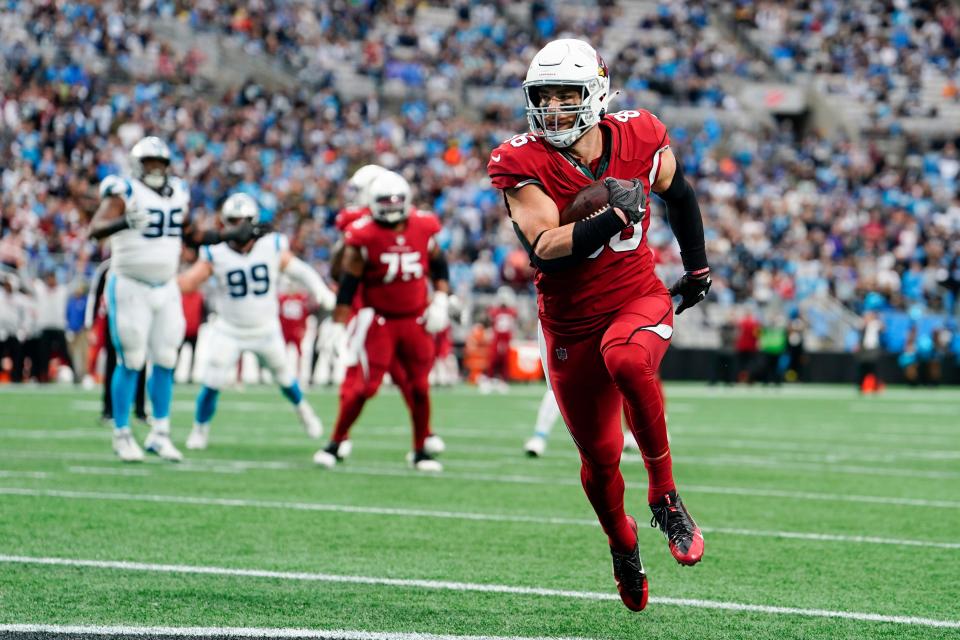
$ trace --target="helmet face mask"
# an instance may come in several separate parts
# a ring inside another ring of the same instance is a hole
[[[609,75],[606,64],[593,48],[585,42],[572,39],[562,39],[551,42],[536,55],[530,66],[523,86],[529,127],[532,133],[545,139],[553,146],[559,148],[569,148],[604,116],[609,96]],[[564,94],[564,88],[580,93],[580,101],[572,104]],[[559,105],[554,104],[554,98],[562,97]]]
[[[139,180],[152,189],[159,191],[165,188],[168,182],[171,159],[169,149],[165,143],[157,137],[149,136],[141,140],[131,149],[130,158],[131,173],[133,177]]]
[[[393,226],[405,221],[409,217],[412,198],[411,190],[407,181],[397,173],[390,171],[386,171],[371,182],[368,189],[369,205],[371,215],[375,222],[388,226]]]

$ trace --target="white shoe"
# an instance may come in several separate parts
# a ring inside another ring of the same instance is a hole
[[[316,415],[308,402],[302,400],[296,407],[296,412],[305,431],[309,438],[314,439],[318,439],[322,436],[323,430],[322,422]]]
[[[342,461],[348,457],[352,451],[352,443],[348,439],[337,444],[336,446],[331,442],[326,448],[318,450],[314,455],[313,460],[315,464],[329,469],[335,467],[337,463]]]
[[[156,455],[165,460],[173,462],[178,462],[182,461],[183,457],[182,453],[174,446],[170,438],[169,433],[152,430],[148,435],[145,441],[145,450]]]
[[[114,451],[121,460],[125,462],[142,462],[144,459],[144,453],[133,436],[132,431],[128,428],[122,429],[115,429],[113,437],[113,447]]]
[[[526,441],[524,445],[524,452],[530,457],[540,457],[544,455],[547,443],[544,437],[536,435]]]
[[[96,382],[92,376],[86,373],[82,379],[81,386],[85,391],[90,391],[96,388]]]
[[[632,432],[628,431],[623,433],[624,439],[623,451],[626,452],[628,451],[639,452],[640,448],[638,443]]]
[[[427,437],[424,442],[424,450],[430,455],[435,456],[444,453],[445,449],[445,443],[440,436],[434,434]]]
[[[210,427],[209,423],[205,424],[194,423],[193,428],[186,441],[186,448],[190,450],[205,450],[208,445],[209,431]]]
[[[424,450],[416,453],[410,451],[406,457],[407,463],[413,468],[418,471],[430,473],[437,473],[442,472],[443,468],[441,463],[431,457],[431,455]]]

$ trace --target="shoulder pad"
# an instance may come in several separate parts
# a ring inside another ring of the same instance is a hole
[[[603,119],[611,128],[620,133],[619,145],[623,153],[632,158],[648,158],[659,150],[670,145],[666,127],[655,115],[648,111],[641,110],[624,110],[607,115]]]
[[[133,193],[130,181],[117,175],[109,175],[100,182],[99,191],[101,199],[109,197],[119,197],[126,201],[132,197]]]
[[[539,170],[543,166],[546,155],[549,151],[538,137],[530,133],[525,133],[514,136],[505,141],[492,151],[487,167],[488,174],[494,187],[500,189],[512,188],[525,180],[538,180]]]

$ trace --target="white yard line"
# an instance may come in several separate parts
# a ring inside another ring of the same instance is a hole
[[[430,580],[404,579],[302,572],[294,572],[202,566],[157,564],[136,562],[0,555],[0,563],[76,567],[143,572],[262,578],[280,580],[336,583],[467,592],[475,592],[602,601],[616,601],[620,598],[614,593],[551,589],[546,588]],[[827,610],[681,598],[651,597],[650,603],[690,608],[713,609],[782,615],[845,619],[868,622],[880,622],[939,628],[960,628],[960,620],[948,620],[896,615]]]
[[[109,467],[68,466],[67,469],[70,473],[89,475],[105,475],[128,476],[147,476],[151,475],[150,470],[140,467],[119,466]]]
[[[895,506],[909,506],[960,509],[960,501],[828,493],[742,487],[730,487],[699,485],[683,485],[683,492],[760,497],[774,497],[780,499],[806,500],[877,504]],[[400,477],[431,482],[451,480],[475,481],[488,483],[557,486],[580,486],[580,481],[574,477],[529,476],[520,474],[492,474],[453,471],[450,467],[441,474],[427,475],[410,470],[405,467],[363,467],[348,463],[331,472],[317,469],[317,473],[326,473],[373,476]],[[189,471],[219,473],[231,473],[235,470],[261,469],[266,470],[308,470],[312,468],[312,464],[274,461],[257,461],[189,458],[182,465],[174,465],[158,462],[149,468],[178,472]],[[59,453],[53,454],[25,451],[0,451],[0,458],[99,461],[115,460],[114,456],[107,454]],[[57,472],[10,472],[12,478],[19,473],[29,473],[30,477],[45,478]],[[647,490],[646,483],[628,482],[627,488]]]
[[[329,640],[587,640],[582,638],[510,636],[472,636],[401,632],[377,632],[336,629],[324,630],[235,627],[161,627],[70,625],[30,624],[0,624],[0,632],[26,633],[60,635],[137,637],[142,636],[204,637],[269,638],[287,638]]]
[[[49,489],[35,489],[0,487],[0,495],[7,495],[31,497],[46,497],[75,500],[125,501],[240,508],[260,508],[285,510],[345,513],[386,516],[539,524],[598,527],[597,520],[590,518],[583,519],[548,516],[533,516],[387,507],[346,505],[310,502],[265,500],[240,498],[215,498],[188,496],[80,491]],[[856,544],[861,543],[943,549],[960,549],[960,542],[941,542],[868,536],[854,536],[824,533],[755,530],[738,528],[703,527],[703,532],[729,535],[837,542]]]
[[[44,479],[50,477],[51,473],[44,471],[22,471],[0,470],[0,478],[23,478]]]

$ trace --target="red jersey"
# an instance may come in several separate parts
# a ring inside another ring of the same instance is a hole
[[[367,207],[352,206],[343,208],[337,215],[335,219],[335,226],[342,234],[353,223],[363,217],[369,215],[370,211]],[[365,306],[362,293],[362,286],[358,288],[351,306],[353,312],[355,313]]]
[[[367,207],[353,206],[345,207],[338,212],[334,222],[336,228],[342,233],[354,222],[364,216],[369,215],[370,211]]]
[[[307,320],[309,316],[309,306],[307,294],[300,292],[286,293],[278,295],[280,325],[285,342],[291,343],[297,343],[301,342],[306,332]]]
[[[441,228],[439,220],[433,214],[413,210],[405,224],[392,228],[375,223],[370,217],[362,217],[351,225],[345,232],[344,241],[347,246],[357,247],[363,253],[366,263],[361,280],[365,305],[369,306],[382,315],[389,317],[421,315],[427,306],[427,281],[429,254],[433,237]]]
[[[494,341],[505,341],[509,342],[515,330],[517,317],[517,311],[513,308],[502,306],[494,306],[489,309],[488,314],[490,318],[493,334]]]
[[[599,178],[639,179],[648,195],[659,174],[661,152],[670,145],[665,125],[646,110],[626,110],[605,116],[598,125],[604,138],[604,153],[595,169],[597,174],[579,164],[574,158],[532,134],[521,134],[504,142],[492,152],[487,168],[494,188],[507,189],[531,183],[538,183],[562,211],[580,190]],[[606,245],[575,266],[556,273],[535,272],[541,320],[555,333],[579,333],[592,331],[601,325],[605,318],[631,300],[642,296],[666,293],[664,285],[655,275],[652,255],[646,241],[650,208],[641,222],[612,237]]]

